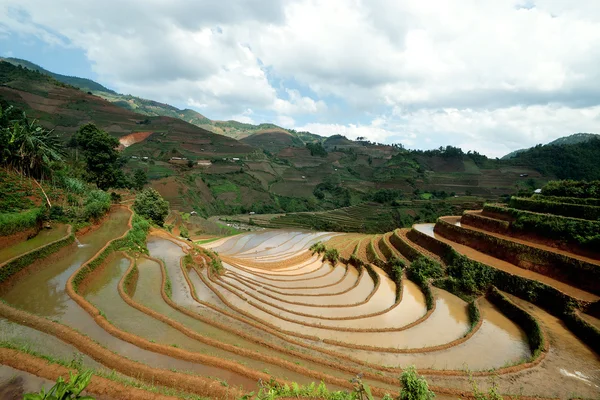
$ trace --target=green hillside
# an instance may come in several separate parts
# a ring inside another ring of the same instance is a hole
[[[562,137],[552,141],[546,144],[546,146],[553,145],[569,145],[574,144],[585,143],[591,141],[592,139],[596,139],[600,138],[600,134],[586,133],[576,133],[571,135]],[[527,149],[522,149],[516,150],[502,157],[503,160],[507,160],[516,157],[520,153],[530,150],[531,148]]]
[[[121,141],[126,173],[143,170],[150,180],[150,184],[168,200],[173,208],[187,212],[194,210],[203,216],[254,212],[258,214],[276,213],[319,212],[353,206],[383,198],[386,202],[458,199],[473,196],[494,201],[516,193],[530,193],[552,178],[572,174],[576,177],[592,176],[597,168],[594,160],[600,159],[600,148],[588,146],[576,167],[559,170],[552,167],[557,158],[545,150],[579,145],[550,146],[511,160],[497,160],[450,146],[434,150],[407,150],[399,146],[376,144],[365,140],[355,141],[336,134],[326,139],[306,132],[289,131],[272,124],[253,125],[232,121],[213,121],[193,111],[188,112],[160,103],[128,96],[127,106],[81,90],[41,72],[0,61],[0,98],[5,102],[21,109],[45,127],[54,129],[66,143],[81,125],[91,122]],[[422,215],[421,206],[402,206],[410,218]],[[246,136],[240,140],[233,139],[234,132],[245,132]],[[570,157],[581,148],[562,152]],[[216,129],[228,134],[215,134]]]
[[[324,139],[320,136],[307,132],[297,132],[292,129],[285,129],[273,124],[262,124],[256,125],[243,123],[235,121],[214,121],[191,109],[181,109],[167,104],[130,95],[120,94],[92,80],[58,74],[47,70],[38,65],[23,59],[13,58],[0,58],[0,61],[5,61],[14,65],[23,67],[50,76],[60,82],[76,87],[83,91],[92,93],[118,106],[145,116],[163,116],[177,118],[207,130],[239,140],[261,131],[275,129],[292,135],[298,138],[301,146],[305,143]]]

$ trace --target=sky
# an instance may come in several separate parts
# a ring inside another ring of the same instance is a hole
[[[429,149],[452,144],[493,157],[578,132],[600,132],[600,8],[595,0],[222,0],[0,0],[0,56],[22,57],[56,73],[91,78],[117,91],[196,110],[211,119],[257,123],[272,122],[287,128],[305,130],[325,136],[342,134],[352,139],[361,136],[381,143],[400,143],[409,148]]]

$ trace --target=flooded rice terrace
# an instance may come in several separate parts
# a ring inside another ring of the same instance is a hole
[[[85,281],[78,292],[84,299],[76,301],[66,289],[67,280],[85,263],[94,257],[109,241],[126,233],[130,211],[117,208],[99,228],[77,238],[83,247],[73,243],[34,265],[0,290],[7,307],[12,307],[74,329],[115,355],[165,371],[183,372],[189,376],[209,377],[245,391],[255,391],[257,380],[272,377],[306,384],[324,379],[330,389],[347,389],[349,380],[359,372],[365,373],[364,380],[379,390],[397,391],[397,378],[403,367],[414,365],[431,380],[433,387],[441,394],[470,389],[464,370],[472,371],[483,388],[494,370],[527,363],[533,357],[525,332],[484,297],[477,300],[482,322],[472,325],[467,302],[444,290],[433,287],[434,307],[428,309],[422,288],[404,276],[399,282],[392,280],[384,270],[373,265],[368,268],[325,261],[308,250],[312,244],[336,238],[335,243],[346,245],[342,234],[283,230],[261,231],[224,238],[203,246],[221,257],[224,270],[217,273],[207,266],[210,260],[190,244],[164,234],[149,234],[147,241],[148,254],[133,259],[119,251],[111,253]],[[551,340],[560,340],[564,348],[538,365],[514,371],[511,379],[498,379],[500,391],[516,393],[519,384],[557,377],[552,395],[568,398],[567,392],[587,395],[595,391],[597,359],[589,369],[582,367],[596,356],[586,353],[568,331],[552,337],[555,322],[543,314]],[[34,324],[22,324],[5,309],[0,320],[0,341],[66,361],[75,356],[81,365],[100,371],[112,370],[101,361],[85,354],[85,347],[62,339],[60,332],[48,332]],[[547,394],[537,383],[519,389],[523,395]],[[27,250],[24,246],[0,253],[5,260]],[[19,373],[26,386],[38,386],[40,381]],[[187,265],[182,260],[188,253],[197,255],[194,265]],[[14,369],[2,366],[0,376],[5,382]],[[433,237],[433,225],[421,225],[416,228]],[[82,300],[98,310],[97,317],[81,306]],[[574,366],[565,365],[573,352],[579,357]],[[56,237],[40,237],[40,246]],[[544,312],[521,300],[541,316]],[[574,379],[578,371],[590,379]]]

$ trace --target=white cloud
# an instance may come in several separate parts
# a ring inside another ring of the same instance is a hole
[[[288,116],[282,115],[276,116],[275,123],[278,125],[285,128],[292,128],[295,124],[295,120],[292,118]]]
[[[108,0],[101,3],[72,0],[5,0],[0,7],[0,34],[5,35],[34,35],[54,46],[74,46],[83,49],[101,79],[121,91],[201,109],[210,116],[239,115],[248,121],[247,108],[261,115],[275,113],[274,122],[307,126],[317,133],[346,133],[350,136],[366,136],[375,141],[411,141],[415,146],[453,144],[496,154],[579,131],[597,131],[597,108],[600,103],[600,12],[597,0],[538,0],[526,3],[521,0],[427,0],[325,0],[245,0],[222,2],[179,0],[167,3],[159,0]],[[364,121],[353,125],[338,121]]]

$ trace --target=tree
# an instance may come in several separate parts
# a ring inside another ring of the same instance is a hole
[[[410,366],[405,369],[400,378],[400,380],[402,387],[399,398],[402,400],[431,400],[435,398],[435,394],[429,389],[427,382],[424,378],[418,375],[414,366]]]
[[[136,213],[154,222],[160,226],[162,226],[169,212],[169,204],[154,188],[146,188],[136,196],[133,208]]]
[[[24,113],[19,110],[5,104],[0,104],[0,163],[21,173],[36,178],[44,178],[51,174],[51,167],[54,162],[63,162],[63,146],[58,137],[52,130],[48,130],[39,125],[36,120],[29,121]]]
[[[142,190],[144,186],[144,185],[148,183],[148,179],[147,175],[145,171],[141,169],[137,169],[134,173],[132,181],[133,187],[138,190]]]
[[[81,149],[86,161],[88,181],[95,183],[99,188],[104,189],[121,185],[127,180],[123,178],[123,173],[120,168],[123,164],[123,160],[121,159],[117,150],[119,143],[118,139],[111,136],[106,132],[98,128],[93,124],[90,123],[79,128],[77,132],[70,142],[70,146]]]

